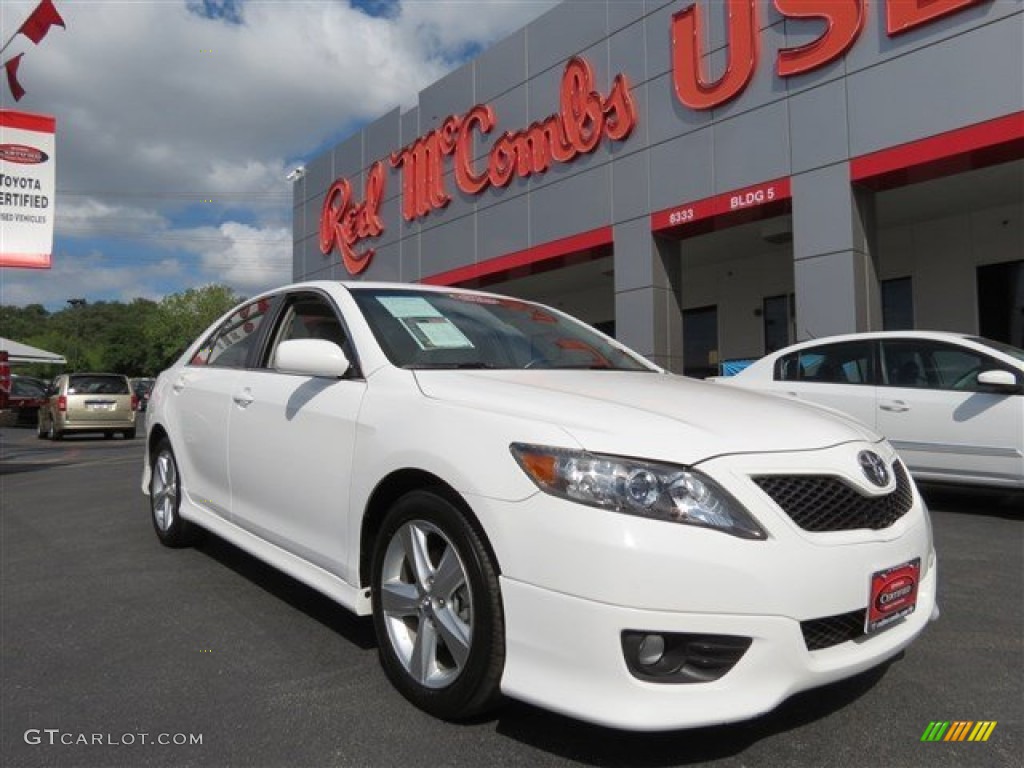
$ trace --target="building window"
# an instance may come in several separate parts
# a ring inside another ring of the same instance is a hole
[[[767,354],[789,346],[791,337],[793,294],[763,298],[763,311],[762,312],[764,340],[764,351]]]
[[[719,362],[718,343],[717,306],[683,310],[684,375],[699,378],[717,375]]]
[[[910,277],[905,277],[881,281],[883,330],[908,330],[914,328],[914,312],[912,288],[912,282]]]
[[[988,338],[1024,348],[1024,260],[1015,261],[977,267],[977,296],[979,319],[979,334]]]

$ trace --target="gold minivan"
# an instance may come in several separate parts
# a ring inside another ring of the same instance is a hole
[[[60,440],[67,433],[99,432],[109,439],[119,431],[127,440],[135,437],[138,402],[126,376],[118,374],[100,373],[75,373],[58,375],[50,384],[48,402],[39,409],[37,433],[40,439]]]

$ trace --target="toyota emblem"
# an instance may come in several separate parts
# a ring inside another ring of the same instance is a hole
[[[872,451],[861,451],[858,455],[858,460],[864,474],[870,482],[879,487],[885,487],[890,481],[889,471],[883,459],[876,453]]]

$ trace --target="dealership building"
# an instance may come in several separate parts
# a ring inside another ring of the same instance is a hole
[[[977,333],[1024,347],[1024,4],[1018,0],[568,0],[421,92],[416,107],[390,112],[310,162],[294,184],[293,276],[477,287],[555,305],[614,335],[664,367],[698,376],[714,374],[731,361],[754,358],[795,341],[838,333],[896,328],[938,329]]]

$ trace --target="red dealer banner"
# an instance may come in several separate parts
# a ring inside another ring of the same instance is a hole
[[[45,269],[50,268],[53,239],[55,184],[55,119],[50,116],[0,109],[0,267],[15,267]]]

